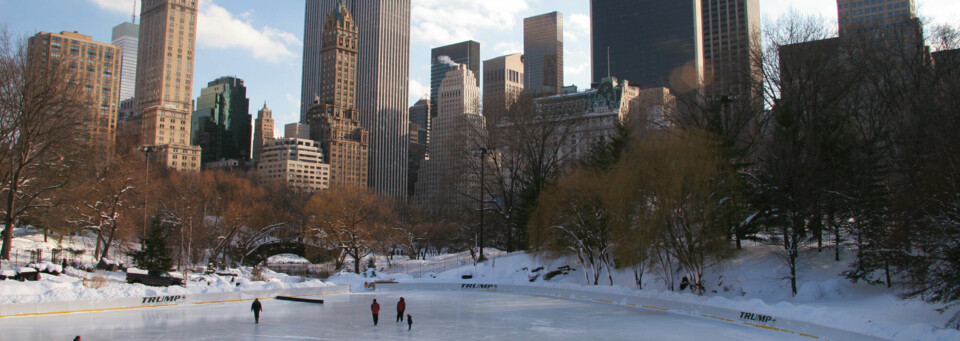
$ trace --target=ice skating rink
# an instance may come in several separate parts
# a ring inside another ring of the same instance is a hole
[[[79,334],[84,341],[103,340],[443,340],[784,340],[810,340],[800,336],[730,323],[615,305],[584,301],[501,293],[416,291],[322,296],[325,304],[315,304],[261,299],[264,309],[259,324],[255,324],[250,307],[251,301],[84,313],[31,317],[0,318],[0,338],[7,340],[71,340]],[[412,314],[414,322],[412,330],[408,332],[406,323],[395,323],[395,306],[400,296],[406,297],[407,313]],[[381,305],[379,325],[373,326],[369,305],[375,297]]]

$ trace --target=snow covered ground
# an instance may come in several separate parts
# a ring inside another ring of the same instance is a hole
[[[465,292],[411,292],[406,293],[370,293],[324,296],[324,304],[263,300],[264,310],[259,324],[254,324],[249,302],[183,306],[94,313],[81,313],[40,317],[0,319],[0,327],[4,337],[13,340],[68,340],[78,334],[85,340],[182,340],[216,339],[226,340],[271,339],[346,340],[587,340],[601,339],[610,340],[801,340],[808,339],[779,332],[703,319],[690,319],[666,313],[554,298],[504,294]],[[410,332],[406,324],[396,323],[394,306],[400,296],[404,297],[414,322]],[[378,326],[373,326],[369,305],[375,297],[382,306]]]
[[[110,299],[115,298],[231,292],[244,291],[318,287],[334,285],[330,282],[273,272],[268,269],[263,269],[263,274],[267,281],[250,281],[250,267],[232,271],[238,276],[189,273],[190,280],[186,286],[152,287],[139,284],[127,284],[125,272],[100,270],[93,272],[81,271],[69,266],[62,275],[41,274],[41,280],[21,282],[12,280],[0,281],[0,304]],[[45,257],[49,257],[53,248],[57,247],[56,239],[51,238],[45,243],[42,235],[25,233],[24,229],[18,229],[20,237],[14,239],[14,247],[19,250],[32,249],[41,249]],[[84,249],[90,242],[89,238],[67,237],[61,245],[64,248]],[[89,255],[85,253],[70,261],[90,268],[96,264]],[[4,261],[3,269],[27,266],[29,261],[28,257],[21,257],[18,263]],[[174,276],[183,277],[181,273],[171,272]]]
[[[471,282],[543,286],[633,295],[749,311],[802,320],[847,330],[857,330],[895,340],[960,340],[960,331],[941,328],[960,307],[956,306],[941,313],[936,310],[942,306],[927,304],[917,299],[899,300],[896,289],[851,282],[840,276],[855,255],[853,250],[841,249],[841,262],[834,261],[833,249],[826,247],[821,253],[814,249],[803,250],[799,263],[798,296],[792,297],[786,264],[775,254],[778,249],[760,244],[749,243],[735,257],[718,266],[709,269],[705,275],[706,295],[697,296],[689,292],[669,291],[657,273],[645,273],[643,290],[638,290],[631,272],[613,271],[614,285],[610,286],[605,273],[598,286],[587,286],[583,273],[573,258],[547,259],[524,253],[507,253],[487,250],[490,261],[473,266],[468,253],[437,256],[429,262],[450,269],[436,272],[420,270],[422,260],[410,261],[395,258],[392,263],[404,273],[391,273],[384,258],[378,259],[379,277],[404,282]],[[354,291],[362,290],[363,282],[375,280],[342,272],[328,280],[341,284],[351,284]],[[570,265],[574,270],[544,281],[544,274]],[[460,279],[465,274],[474,276],[469,280]],[[458,256],[462,267],[455,267]]]
[[[474,266],[468,253],[432,256],[425,260],[410,260],[405,257],[379,258],[376,262],[377,269],[360,275],[342,272],[324,281],[280,274],[265,269],[266,282],[249,281],[249,268],[243,269],[237,281],[232,276],[194,275],[186,287],[159,288],[125,284],[123,272],[104,272],[88,273],[69,268],[64,276],[44,275],[40,282],[0,281],[0,304],[100,299],[108,298],[311,287],[339,284],[351,284],[353,292],[365,295],[364,282],[391,280],[407,283],[440,283],[463,282],[526,285],[616,293],[750,311],[864,332],[896,340],[960,340],[960,331],[940,329],[960,306],[939,313],[940,306],[926,304],[918,300],[898,300],[896,289],[851,282],[839,276],[854,256],[853,250],[843,249],[840,262],[833,261],[833,249],[805,250],[799,260],[799,295],[792,296],[785,265],[771,247],[749,243],[731,259],[708,270],[704,277],[708,292],[704,297],[685,292],[669,291],[657,272],[645,273],[643,289],[638,289],[630,272],[613,271],[614,286],[610,286],[604,273],[599,286],[586,285],[583,273],[574,259],[547,259],[524,253],[508,253],[489,249],[484,251],[491,260]],[[52,248],[53,242],[43,243],[40,235],[21,234],[14,243],[32,248]],[[189,316],[196,308],[189,306],[149,309],[145,311],[173,311],[165,314]],[[278,263],[296,263],[300,261],[296,256],[284,255],[271,259]],[[98,289],[90,286],[94,277],[102,277],[104,285]],[[571,268],[548,280],[543,279],[547,272]],[[409,293],[419,295],[422,301],[433,300],[427,293]],[[624,307],[610,306],[596,310],[620,311]],[[203,319],[209,319],[209,312],[196,312]],[[10,263],[5,261],[3,269],[10,269]],[[462,280],[463,275],[471,275],[472,279]],[[508,298],[506,303],[513,302],[517,298]],[[171,325],[187,323],[170,321]],[[130,314],[145,314],[131,310]],[[32,318],[17,318],[22,322]],[[394,336],[376,335],[388,339]],[[339,329],[340,323],[330,327]]]

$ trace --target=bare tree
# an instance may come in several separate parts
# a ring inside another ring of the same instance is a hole
[[[706,291],[702,279],[704,271],[724,258],[728,247],[725,236],[726,224],[725,216],[729,199],[726,184],[734,180],[730,173],[722,172],[723,162],[722,154],[710,139],[688,133],[688,135],[669,135],[646,141],[637,147],[637,159],[648,166],[633,164],[642,168],[640,176],[646,179],[642,190],[650,195],[637,204],[651,205],[654,209],[653,215],[657,224],[654,230],[664,250],[668,252],[686,272],[692,291],[700,296]]]
[[[311,237],[323,241],[327,246],[338,249],[340,254],[337,258],[337,265],[343,264],[345,257],[349,256],[354,259],[354,271],[359,274],[361,260],[371,253],[375,239],[380,238],[377,234],[381,227],[388,222],[389,212],[389,207],[376,195],[357,188],[334,188],[320,192],[314,195],[307,204],[304,211],[309,217],[307,232]]]
[[[501,118],[496,129],[498,132],[494,137],[499,140],[493,142],[497,150],[498,172],[495,176],[502,177],[493,188],[500,190],[505,201],[501,212],[507,213],[516,226],[515,230],[522,230],[530,219],[541,193],[551,182],[556,180],[568,163],[567,154],[562,152],[562,139],[575,128],[576,122],[570,120],[576,115],[584,112],[585,108],[576,106],[576,102],[559,97],[546,103],[538,104],[530,93],[521,93],[517,100]],[[542,241],[530,240],[531,245],[543,245]],[[527,233],[542,235],[543,230],[536,233],[527,230]],[[506,206],[508,197],[511,206]]]
[[[83,99],[81,84],[84,80],[69,78],[68,64],[53,60],[48,66],[36,62],[28,65],[26,45],[23,40],[14,42],[4,27],[0,32],[0,116],[0,182],[0,196],[3,202],[2,208],[4,228],[0,259],[9,259],[12,243],[13,229],[19,217],[29,210],[39,207],[51,206],[51,192],[64,186],[67,181],[67,166],[77,139],[78,118],[86,103]]]
[[[563,255],[573,252],[584,272],[586,284],[598,285],[599,278],[605,269],[608,274],[608,278],[612,286],[611,267],[612,263],[613,241],[610,231],[609,214],[604,204],[602,182],[596,172],[584,171],[565,176],[556,187],[548,187],[537,209],[537,213],[531,223],[531,239],[543,242],[538,247],[548,251],[547,255]]]
[[[78,184],[72,186],[71,191],[78,191],[79,200],[71,205],[72,214],[68,217],[67,221],[82,230],[93,232],[96,236],[96,245],[94,257],[98,259],[107,256],[114,241],[123,237],[119,230],[123,225],[123,217],[136,214],[132,210],[138,206],[134,192],[138,183],[136,167],[129,161],[124,159],[107,159],[100,162],[88,162],[88,172],[80,173]]]
[[[176,239],[178,250],[178,267],[188,262],[195,263],[201,261],[207,250],[217,247],[219,232],[207,218],[217,197],[212,185],[213,181],[212,175],[207,172],[199,173],[183,173],[171,172],[164,176],[160,174],[151,176],[149,188],[145,188],[141,191],[144,196],[148,193],[163,193],[157,200],[155,211],[165,220],[170,222],[178,229],[178,233],[171,236]],[[144,209],[148,217],[155,214],[152,210]],[[154,174],[159,172],[150,172]]]
[[[228,250],[242,243],[244,234],[249,239],[256,237],[261,229],[278,226],[278,222],[271,217],[272,207],[264,200],[266,196],[265,192],[262,188],[254,186],[250,180],[226,173],[214,171],[210,175],[213,179],[212,183],[213,193],[216,197],[209,208],[208,214],[213,220],[213,230],[216,235],[217,241],[213,249],[213,257],[219,255],[226,260]]]
[[[821,203],[827,194],[837,192],[828,174],[835,156],[829,153],[837,146],[842,146],[849,121],[840,109],[851,81],[841,65],[841,43],[820,17],[805,17],[795,12],[788,14],[766,28],[765,35],[768,39],[764,51],[754,51],[754,58],[759,58],[763,69],[764,97],[772,115],[769,124],[770,136],[765,150],[761,152],[762,171],[754,177],[756,190],[755,201],[758,218],[777,238],[773,241],[781,246],[790,272],[787,276],[790,280],[792,291],[796,294],[797,262],[800,248],[808,237],[808,231],[819,231],[823,220],[823,210]]]

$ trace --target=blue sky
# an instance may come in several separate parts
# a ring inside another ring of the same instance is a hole
[[[194,82],[195,98],[207,83],[221,76],[232,75],[245,80],[252,116],[265,102],[273,110],[278,132],[282,132],[282,125],[298,121],[301,75],[304,4],[303,0],[201,0]],[[410,103],[429,91],[430,48],[472,39],[481,43],[481,59],[522,51],[522,19],[526,17],[559,10],[564,16],[565,82],[583,87],[589,85],[589,0],[412,0]],[[111,27],[131,19],[135,0],[0,0],[0,24],[15,36],[27,37],[41,31],[53,32],[74,31],[92,36],[96,41],[111,42]],[[761,12],[765,22],[793,8],[803,13],[818,14],[836,22],[836,0],[760,0]],[[918,4],[919,14],[939,22],[960,23],[960,0],[920,0]]]

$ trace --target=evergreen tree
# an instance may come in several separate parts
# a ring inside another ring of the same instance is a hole
[[[609,139],[605,139],[597,142],[591,145],[590,150],[579,162],[581,167],[588,170],[599,171],[608,170],[617,164],[620,160],[622,154],[627,148],[631,135],[630,129],[623,123],[616,124],[616,133]]]
[[[131,253],[134,262],[138,268],[151,271],[165,271],[173,268],[173,261],[166,245],[167,229],[158,217],[154,217],[147,235],[144,241],[144,248],[140,251],[136,251]]]

